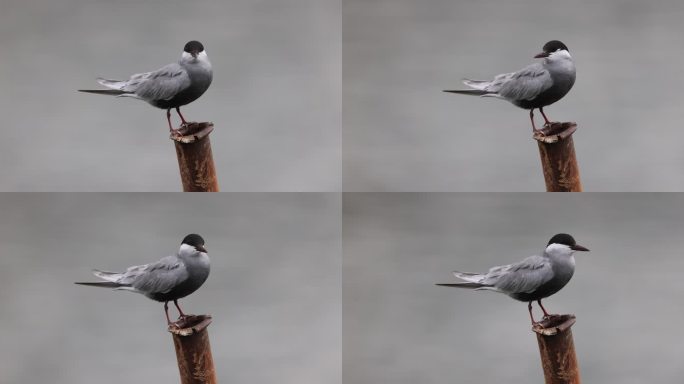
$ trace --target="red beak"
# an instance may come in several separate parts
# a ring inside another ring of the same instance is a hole
[[[540,53],[534,56],[534,58],[545,58],[549,56],[549,53],[543,52],[541,53]]]

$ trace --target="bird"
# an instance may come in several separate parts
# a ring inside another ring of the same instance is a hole
[[[545,121],[545,125],[550,125],[551,123],[545,114],[543,108],[558,101],[566,95],[574,85],[576,77],[576,70],[574,62],[566,45],[558,40],[551,40],[544,45],[541,53],[537,54],[533,58],[543,58],[541,62],[535,62],[516,72],[496,75],[493,80],[473,80],[465,79],[462,83],[474,89],[460,90],[445,90],[445,92],[486,97],[494,97],[506,100],[521,108],[530,110],[530,116],[533,132],[537,132],[534,122],[533,109],[539,109]]]
[[[570,234],[558,233],[551,238],[542,254],[528,257],[516,263],[491,268],[488,272],[483,274],[453,271],[454,276],[467,282],[444,284],[435,284],[439,286],[462,288],[477,290],[489,290],[505,294],[516,300],[528,303],[528,309],[532,323],[536,325],[532,312],[532,302],[536,301],[542,310],[545,318],[550,316],[542,304],[541,300],[555,294],[565,286],[573,276],[575,265],[574,253],[577,251],[588,252],[587,248],[578,244]]]
[[[174,107],[182,122],[182,126],[186,126],[188,123],[180,112],[180,107],[188,104],[194,101],[204,94],[211,84],[213,76],[212,67],[203,45],[199,41],[193,40],[186,44],[179,62],[169,64],[155,71],[136,74],[132,75],[128,80],[112,80],[101,78],[97,79],[98,83],[110,89],[102,90],[78,90],[82,92],[123,97],[132,97],[143,100],[158,108],[166,109],[167,119],[171,135],[180,136],[179,132],[172,127],[170,110]]]
[[[155,301],[164,302],[164,308],[168,325],[172,325],[168,311],[168,303],[172,300],[180,314],[179,319],[181,320],[187,317],[178,304],[177,300],[191,294],[201,287],[208,277],[210,270],[210,261],[204,246],[204,240],[199,234],[188,234],[183,240],[177,253],[163,258],[156,262],[130,267],[124,272],[109,272],[98,270],[93,270],[94,275],[106,281],[96,282],[76,282],[75,284],[123,290],[139,293]]]

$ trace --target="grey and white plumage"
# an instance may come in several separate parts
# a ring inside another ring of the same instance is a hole
[[[482,81],[465,79],[463,83],[474,89],[464,90],[444,90],[446,92],[486,97],[494,97],[506,100],[521,108],[530,110],[530,115],[533,131],[537,130],[534,124],[533,109],[539,109],[543,116],[546,124],[551,124],[542,108],[554,103],[564,97],[570,90],[574,84],[576,77],[576,71],[574,62],[566,45],[557,40],[552,40],[544,45],[543,52],[533,56],[537,58],[543,58],[542,62],[536,62],[516,72],[497,75],[493,80]]]
[[[535,323],[532,313],[532,302],[537,301],[545,316],[549,315],[542,305],[541,300],[556,293],[568,283],[574,274],[575,266],[574,252],[579,251],[590,251],[586,248],[577,244],[574,238],[567,234],[557,234],[551,238],[542,254],[530,256],[519,262],[507,265],[493,267],[488,272],[483,274],[454,271],[453,274],[466,283],[436,284],[442,286],[482,290],[488,290],[503,293],[519,301],[528,302],[528,308],[532,322]]]
[[[128,80],[110,80],[101,78],[97,79],[98,83],[110,89],[104,90],[78,90],[83,92],[141,99],[156,107],[167,110],[167,118],[170,131],[175,133],[170,120],[170,109],[175,108],[184,125],[188,123],[181,114],[179,108],[196,100],[208,89],[212,81],[213,73],[211,64],[202,44],[197,41],[190,41],[185,46],[179,62],[169,64],[155,71],[132,75]]]
[[[210,270],[210,261],[204,246],[204,239],[196,234],[189,234],[183,240],[178,252],[174,255],[167,256],[156,262],[143,265],[129,267],[124,273],[108,272],[97,270],[93,271],[94,275],[106,281],[100,282],[77,282],[76,284],[125,290],[142,294],[151,299],[165,303],[164,307],[168,323],[171,324],[168,313],[168,302],[173,301],[179,311],[181,319],[186,316],[178,305],[177,300],[191,294],[201,287],[208,277]]]

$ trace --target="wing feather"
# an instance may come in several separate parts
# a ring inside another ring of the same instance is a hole
[[[511,293],[527,293],[532,292],[540,286],[550,280],[553,276],[552,268],[549,260],[541,256],[535,255],[513,264],[491,268],[483,280],[483,283],[493,286],[502,292]]]
[[[186,70],[177,63],[172,63],[156,71],[143,74],[135,75],[129,80],[129,86],[135,88],[134,93],[139,97],[146,100],[167,100],[172,98],[177,94],[189,87],[191,83],[189,76]]]
[[[126,274],[131,274],[132,281],[131,283],[132,287],[139,291],[146,293],[164,293],[168,292],[188,278],[188,273],[184,263],[183,263],[175,256],[167,256],[157,262],[137,267],[132,267],[127,270]]]
[[[550,73],[539,63],[535,63],[517,72],[499,76],[506,76],[500,79],[494,78],[498,88],[497,92],[502,97],[514,100],[529,100],[533,99],[553,85]]]

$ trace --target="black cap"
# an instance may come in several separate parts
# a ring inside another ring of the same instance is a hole
[[[549,241],[547,245],[554,244],[562,244],[570,246],[576,245],[576,241],[575,240],[571,235],[563,233],[559,234],[557,234],[552,237]]]
[[[569,51],[566,45],[560,41],[558,40],[554,40],[547,42],[543,47],[543,51],[546,53],[550,53],[554,52],[558,50],[564,50]]]
[[[184,48],[184,51],[190,53],[196,52],[197,53],[204,51],[204,47],[203,46],[199,41],[194,41],[194,40],[187,43]]]
[[[557,234],[552,237],[549,241],[547,245],[556,244],[561,244],[566,245],[573,250],[578,251],[590,251],[585,247],[577,244],[575,240],[571,235],[562,233],[561,234]]]
[[[196,234],[189,234],[183,239],[182,244],[186,244],[191,245],[197,248],[197,247],[201,247],[205,244],[204,240],[200,235]]]

